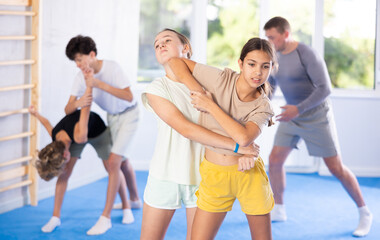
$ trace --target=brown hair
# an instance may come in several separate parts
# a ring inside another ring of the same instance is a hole
[[[264,26],[264,30],[268,30],[272,28],[276,28],[277,31],[281,34],[282,34],[286,31],[291,31],[291,28],[289,23],[285,18],[277,16],[270,19]]]
[[[179,39],[183,45],[188,45],[189,49],[188,53],[187,54],[187,58],[190,59],[192,55],[192,49],[189,39],[184,35],[180,33],[175,30],[168,28],[166,28],[159,32],[160,33],[161,33],[165,31],[170,31],[176,34]]]
[[[77,35],[77,36],[72,38],[69,42],[66,47],[66,55],[69,59],[74,61],[75,59],[76,54],[80,54],[89,55],[91,51],[94,51],[96,56],[97,55],[97,51],[96,44],[92,38],[87,36]]]
[[[53,178],[58,175],[62,172],[65,165],[64,152],[65,146],[62,141],[54,141],[49,144],[41,150],[38,154],[38,158],[35,162],[35,166],[41,178],[47,181],[51,180]]]
[[[268,41],[264,39],[259,38],[255,37],[257,38],[252,38],[248,40],[248,41],[243,47],[241,51],[240,58],[240,59],[243,63],[246,56],[249,52],[257,50],[265,52],[268,55],[272,62],[272,72],[278,71],[277,70],[277,68],[278,64],[275,50],[272,44]],[[267,96],[270,96],[272,91],[272,87],[268,81],[265,81],[262,85],[257,88],[259,91],[263,91]],[[274,124],[272,120],[270,118],[268,126],[270,126]]]

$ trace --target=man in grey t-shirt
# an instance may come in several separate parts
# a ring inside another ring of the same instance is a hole
[[[290,153],[301,138],[305,141],[309,154],[315,156],[322,157],[330,172],[339,180],[358,207],[360,218],[359,225],[353,233],[354,236],[364,236],[368,234],[372,223],[372,216],[364,201],[357,179],[351,171],[342,163],[332,110],[328,98],[331,92],[331,84],[325,62],[312,48],[296,41],[292,38],[290,26],[287,20],[281,17],[274,17],[265,24],[264,29],[269,40],[275,47],[278,55],[279,69],[275,76],[271,77],[270,81],[275,90],[277,84],[281,89],[287,104],[282,107],[283,112],[276,117],[280,123],[274,141],[274,145],[269,157],[269,174],[275,200],[275,206],[271,214],[272,221],[285,221],[287,217],[283,198],[285,187],[285,178],[284,163]]]

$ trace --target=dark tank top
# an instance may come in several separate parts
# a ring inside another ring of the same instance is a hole
[[[56,135],[59,131],[64,130],[68,135],[73,142],[75,142],[74,139],[74,128],[75,124],[79,121],[80,115],[80,110],[76,110],[76,111],[70,114],[65,116],[53,129],[52,132],[52,137],[53,141],[55,141]],[[93,112],[90,112],[89,120],[88,125],[88,133],[87,137],[90,138],[94,138],[98,136],[103,133],[106,129],[106,126],[104,122],[100,117],[99,115]]]

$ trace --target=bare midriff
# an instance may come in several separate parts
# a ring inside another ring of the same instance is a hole
[[[238,164],[238,160],[240,156],[230,155],[217,153],[207,148],[205,150],[205,157],[207,160],[208,161],[215,164],[223,166],[229,166]]]

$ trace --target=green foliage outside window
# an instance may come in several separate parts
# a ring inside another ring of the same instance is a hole
[[[218,17],[214,20],[209,20],[208,31],[207,54],[207,63],[210,65],[222,68],[227,67],[231,68],[237,71],[239,69],[237,62],[239,58],[241,49],[250,38],[259,36],[259,23],[258,4],[256,0],[241,0],[237,1],[226,0],[222,1],[212,1],[210,4],[218,9]]]

